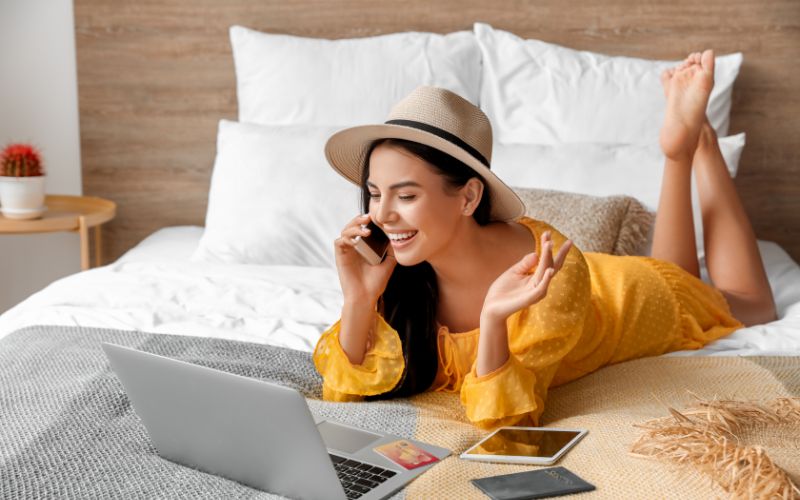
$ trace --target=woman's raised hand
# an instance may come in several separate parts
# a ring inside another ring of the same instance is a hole
[[[567,240],[561,247],[554,259],[552,252],[553,246],[550,231],[545,231],[541,238],[541,257],[534,252],[526,255],[497,278],[490,287],[485,298],[481,315],[492,320],[504,320],[513,313],[540,301],[546,296],[549,285],[553,277],[561,268],[572,245],[571,240]]]
[[[356,236],[364,237],[370,234],[370,230],[362,226],[369,222],[369,214],[364,214],[354,218],[344,227],[339,238],[335,240],[335,258],[341,286],[345,301],[370,301],[366,303],[375,303],[385,289],[393,270],[397,263],[394,257],[391,245],[388,249],[386,257],[379,265],[370,265],[354,248]]]

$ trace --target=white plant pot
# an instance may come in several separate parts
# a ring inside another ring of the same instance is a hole
[[[16,177],[0,176],[0,209],[6,218],[15,219],[31,219],[39,217],[45,212],[45,176],[27,177]]]

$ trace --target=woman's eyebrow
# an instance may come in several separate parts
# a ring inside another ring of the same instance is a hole
[[[393,190],[405,187],[422,187],[422,185],[414,181],[404,181],[402,182],[396,183],[389,186],[388,190]],[[367,186],[377,189],[379,188],[373,183],[367,180]]]

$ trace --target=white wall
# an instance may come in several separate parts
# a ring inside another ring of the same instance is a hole
[[[80,147],[79,139],[74,24],[72,0],[0,0],[0,148],[11,142],[29,142],[39,147],[43,154],[47,176],[47,192],[53,194],[81,194]],[[79,239],[76,232],[27,235],[0,235],[0,313],[56,279],[80,271]]]

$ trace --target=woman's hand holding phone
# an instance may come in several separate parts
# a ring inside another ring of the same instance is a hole
[[[374,305],[385,289],[396,263],[390,247],[388,249],[385,257],[380,263],[372,265],[355,249],[361,238],[367,237],[372,233],[369,228],[364,227],[370,220],[369,214],[364,214],[354,218],[343,229],[340,237],[335,242],[335,254],[337,269],[345,301],[351,300]]]
[[[341,236],[335,242],[335,253],[337,269],[344,298],[339,342],[351,363],[358,365],[362,363],[373,342],[375,318],[375,307],[378,299],[384,291],[396,263],[390,248],[381,262],[372,266],[355,248],[361,239],[368,236],[371,231],[364,226],[370,221],[369,215],[361,215],[350,221],[341,232]]]

